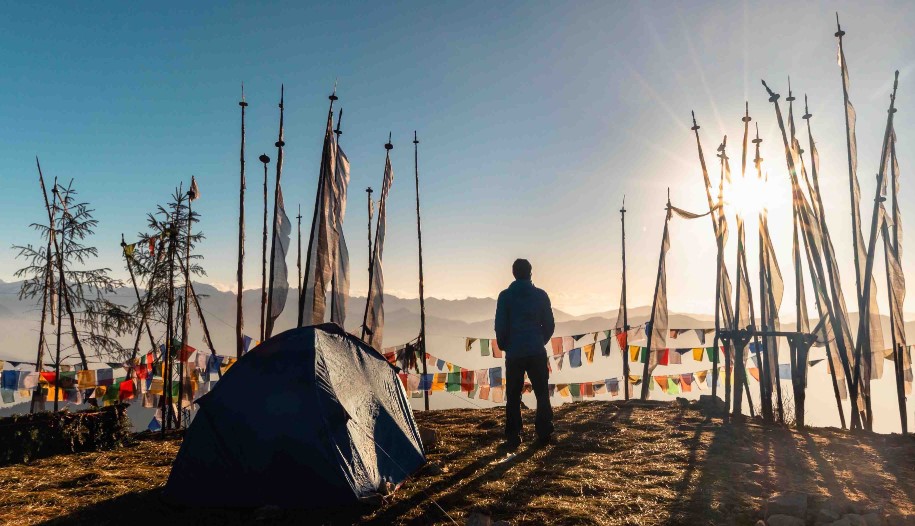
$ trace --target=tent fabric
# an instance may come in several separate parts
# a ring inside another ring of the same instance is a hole
[[[301,508],[318,508],[344,506],[375,497],[383,485],[401,483],[425,462],[423,446],[409,404],[396,370],[378,352],[332,323],[289,330],[273,337],[242,357],[207,394],[197,400],[200,408],[185,437],[164,490],[166,498],[175,504],[212,507],[257,507],[267,505]]]

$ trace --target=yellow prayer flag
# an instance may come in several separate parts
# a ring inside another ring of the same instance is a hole
[[[562,398],[567,398],[571,396],[570,390],[568,384],[557,384],[556,388]]]
[[[153,378],[148,391],[152,395],[162,395],[164,388],[164,382],[163,378]]]
[[[640,347],[635,345],[630,345],[629,348],[630,361],[634,362],[638,361],[640,352]]]
[[[80,389],[91,388],[97,386],[96,373],[94,370],[82,370],[77,372],[77,384]]]
[[[703,355],[706,349],[702,348],[693,348],[692,351],[692,355],[694,360],[697,361],[702,361]]]
[[[588,363],[593,363],[594,355],[594,348],[595,348],[594,344],[588,344],[582,347],[582,348],[585,355]]]

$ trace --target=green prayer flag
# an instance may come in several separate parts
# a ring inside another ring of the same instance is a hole
[[[716,360],[717,352],[716,348],[714,346],[706,348],[706,350],[707,354],[710,361],[715,362]]]
[[[647,347],[643,347],[642,349],[641,347],[640,359],[640,363],[645,363],[649,361],[650,352],[648,348]]]
[[[579,398],[581,395],[581,384],[577,383],[572,383],[574,384],[569,384],[570,393],[573,398]]]
[[[490,356],[490,340],[486,339],[481,339],[480,341],[481,353],[482,356]]]
[[[460,391],[461,387],[461,374],[458,370],[457,372],[452,372],[448,374],[446,382],[446,390],[449,392],[455,392]]]
[[[680,390],[679,385],[675,382],[673,378],[668,378],[667,393],[672,395],[679,394]]]

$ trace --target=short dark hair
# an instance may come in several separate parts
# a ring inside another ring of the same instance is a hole
[[[532,266],[528,260],[519,258],[515,260],[512,266],[512,272],[515,279],[531,279],[532,270]]]

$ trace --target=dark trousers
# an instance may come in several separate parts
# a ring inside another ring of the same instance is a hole
[[[552,433],[554,428],[552,422],[553,413],[551,407],[548,386],[549,373],[546,353],[538,356],[510,358],[506,358],[506,438],[510,440],[520,437],[522,429],[521,406],[521,397],[524,386],[524,377],[526,372],[531,383],[537,402],[535,425],[536,432],[539,437],[547,437]]]

